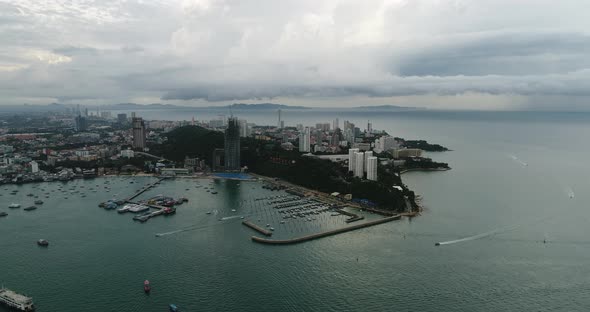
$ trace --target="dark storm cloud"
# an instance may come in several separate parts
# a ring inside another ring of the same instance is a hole
[[[421,52],[403,57],[398,73],[402,76],[444,76],[467,75],[471,76],[490,75],[536,75],[560,73],[564,73],[590,67],[590,59],[587,54],[590,49],[590,36],[582,34],[570,33],[547,33],[543,34],[507,33],[503,34],[484,35],[478,38],[463,40],[453,43],[445,43],[438,46],[431,46]]]

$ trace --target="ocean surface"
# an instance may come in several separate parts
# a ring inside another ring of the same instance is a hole
[[[423,197],[424,212],[417,218],[393,222],[291,246],[265,246],[249,241],[254,232],[240,224],[240,218],[218,219],[252,212],[243,203],[261,197],[277,195],[252,182],[176,180],[164,182],[144,196],[163,194],[190,198],[174,216],[154,218],[143,224],[132,221],[131,216],[97,208],[97,204],[109,198],[126,196],[154,178],[108,178],[0,187],[0,210],[10,214],[0,220],[0,284],[33,297],[40,311],[166,311],[168,303],[175,303],[184,311],[587,311],[590,306],[590,230],[590,177],[589,155],[590,113],[421,111],[398,112],[337,110],[283,110],[286,125],[305,124],[350,120],[363,129],[369,119],[373,127],[407,139],[423,139],[449,147],[453,151],[427,154],[437,161],[448,162],[453,169],[445,172],[413,172],[402,175],[405,183]],[[137,114],[147,119],[210,120],[225,111],[181,110],[177,111],[141,111]],[[276,124],[275,111],[233,111],[236,116],[258,124]],[[33,212],[7,208],[14,201],[26,207],[33,201],[28,192],[39,196],[46,202]],[[141,285],[146,278],[152,282],[152,293],[145,296]],[[212,186],[220,193],[214,196],[195,185]],[[39,248],[35,243],[40,237],[50,241],[49,248]],[[436,242],[451,242],[436,248]],[[169,233],[156,238],[156,233]]]

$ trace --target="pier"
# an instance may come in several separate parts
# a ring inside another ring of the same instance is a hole
[[[241,223],[260,233],[266,236],[271,236],[272,234],[272,232],[261,227],[247,220],[246,220]]]
[[[264,238],[253,236],[251,237],[252,241],[264,244],[280,245],[293,244],[309,241],[311,240],[329,236],[338,234],[375,225],[386,223],[395,220],[400,220],[402,216],[401,214],[392,216],[364,223],[338,229],[309,235],[290,239],[280,240],[276,240]]]
[[[133,203],[131,201],[145,192],[158,184],[162,181],[166,179],[166,177],[161,177],[155,182],[144,187],[137,192],[133,195],[125,200],[125,202]]]

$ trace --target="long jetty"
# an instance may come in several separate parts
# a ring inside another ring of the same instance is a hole
[[[272,234],[272,232],[265,229],[247,220],[246,220],[241,223],[260,233],[266,236],[271,236]]]
[[[166,179],[166,177],[161,177],[155,182],[144,187],[137,192],[133,195],[125,200],[127,202],[132,202],[132,200],[139,196],[162,181]]]
[[[251,237],[252,241],[264,244],[284,245],[289,244],[294,244],[309,241],[315,239],[321,238],[346,232],[375,225],[381,224],[395,220],[401,219],[401,214],[396,215],[364,223],[342,228],[319,233],[309,235],[290,239],[282,240],[276,240],[264,238],[253,236]]]

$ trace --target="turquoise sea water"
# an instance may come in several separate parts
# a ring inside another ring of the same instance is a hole
[[[98,192],[85,191],[84,199],[78,193],[65,195],[57,190],[61,183],[0,187],[0,211],[7,211],[10,216],[0,219],[0,282],[6,286],[34,297],[40,311],[166,311],[167,303],[175,303],[185,311],[575,311],[586,311],[590,303],[589,258],[590,190],[587,137],[590,132],[590,115],[571,113],[491,112],[356,112],[323,110],[319,111],[282,111],[286,124],[328,122],[335,118],[351,120],[361,126],[369,119],[375,128],[409,139],[421,138],[447,146],[454,151],[428,154],[436,160],[448,162],[453,169],[447,172],[409,173],[403,176],[404,182],[423,197],[425,210],[419,218],[394,222],[292,246],[262,246],[248,240],[255,233],[239,224],[240,219],[217,220],[222,216],[230,216],[241,201],[268,194],[256,182],[212,181],[219,194],[213,195],[195,187],[196,181],[167,181],[146,195],[165,194],[188,197],[190,201],[172,217],[158,217],[143,224],[133,222],[130,216],[98,208],[96,203],[116,195],[122,198],[152,178],[136,178],[133,185],[125,178],[111,178],[109,193],[104,187],[104,179],[70,182],[61,189],[101,188]],[[20,202],[25,208],[31,200],[26,193],[45,194],[50,196],[38,210],[30,212],[8,209],[10,202]],[[238,116],[260,124],[271,123],[273,112],[233,112]],[[467,237],[495,230],[496,235],[435,248],[434,243]],[[160,119],[190,119],[190,112],[153,112]],[[219,112],[196,111],[195,119],[213,119]],[[152,281],[153,293],[147,296],[141,291],[144,278]],[[46,237],[51,244],[47,249],[36,247],[35,240]],[[189,228],[195,229],[159,237],[154,235]],[[19,189],[18,195],[10,195],[11,189]],[[207,215],[206,211],[217,211],[218,215]],[[140,112],[149,120],[152,113]]]

